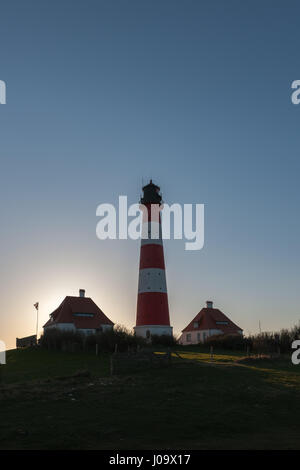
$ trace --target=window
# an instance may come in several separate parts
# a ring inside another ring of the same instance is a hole
[[[216,325],[227,325],[228,323],[228,321],[216,321]]]
[[[77,312],[72,314],[75,316],[80,317],[94,317],[94,314],[92,313],[83,313]]]
[[[200,342],[201,340],[201,336],[199,332],[197,334],[197,341]]]
[[[186,341],[189,342],[191,341],[191,334],[187,334],[186,337]]]
[[[146,334],[146,338],[149,339],[150,339],[151,334],[149,329],[148,331],[147,329]]]
[[[204,331],[203,333],[203,342],[204,342],[206,338],[206,334]]]
[[[198,328],[198,322],[194,322],[194,328]]]

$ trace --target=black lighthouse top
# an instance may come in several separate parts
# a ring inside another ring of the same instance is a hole
[[[145,205],[148,204],[161,204],[162,197],[160,193],[160,187],[159,187],[153,183],[151,179],[149,184],[145,185],[142,189],[143,191],[143,197],[142,197],[140,202]]]

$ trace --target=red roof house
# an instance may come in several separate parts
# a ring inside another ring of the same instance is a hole
[[[107,329],[113,329],[114,324],[102,311],[94,302],[91,298],[85,296],[85,291],[81,288],[79,292],[79,297],[71,296],[67,296],[59,306],[59,307],[50,314],[50,318],[43,327],[45,331],[51,328],[57,328],[66,331],[77,331],[90,334]]]
[[[203,308],[187,326],[187,327],[182,330],[182,334],[179,340],[180,343],[185,345],[203,343],[210,336],[221,334],[229,335],[238,334],[243,335],[243,330],[229,319],[225,314],[218,309],[213,308],[213,301],[206,301],[206,308]]]

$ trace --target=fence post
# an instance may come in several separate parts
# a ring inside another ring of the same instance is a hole
[[[249,344],[247,347],[247,357],[250,357]]]
[[[110,375],[113,376],[114,369],[113,366],[114,365],[113,362],[113,354],[111,354],[110,359]]]
[[[117,342],[115,345],[114,352],[111,354],[110,359],[110,375],[112,376],[114,373],[114,356],[116,356],[118,347]]]
[[[172,356],[170,348],[168,348],[167,353],[167,355],[168,365],[171,366],[172,360]]]

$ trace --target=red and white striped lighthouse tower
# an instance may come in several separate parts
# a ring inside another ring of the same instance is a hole
[[[143,196],[140,201],[142,205],[143,213],[142,235],[140,257],[137,309],[135,332],[138,336],[150,338],[152,334],[161,335],[172,335],[172,328],[170,325],[168,301],[162,236],[160,210],[162,198],[160,192],[160,188],[154,184],[151,179],[149,184],[143,187]]]

